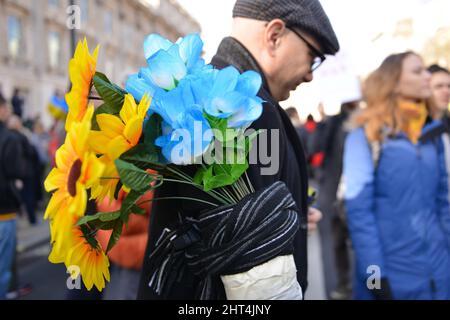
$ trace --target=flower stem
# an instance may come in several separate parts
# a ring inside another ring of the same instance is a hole
[[[191,185],[203,191],[203,187],[201,185],[194,183],[196,182],[185,181],[174,179],[170,179],[164,178],[163,180],[165,181],[179,183]],[[230,204],[229,199],[224,198],[220,193],[214,192],[207,192],[205,191],[207,194],[224,204]]]
[[[220,188],[220,190],[228,196],[232,201],[232,203],[236,204],[238,201],[233,195],[229,193],[227,189],[224,187]]]
[[[104,101],[101,97],[91,96],[88,97],[89,100],[93,100]]]
[[[212,192],[208,192],[204,191],[203,186],[196,184],[194,184],[193,179],[189,176],[185,174],[181,171],[177,169],[169,167],[167,167],[169,171],[173,173],[178,175],[181,178],[188,182],[192,183],[192,185],[212,196],[213,196],[214,198],[213,193],[218,197],[222,197],[221,198],[225,200],[222,200],[215,198],[225,204],[230,204],[234,202],[235,201],[217,191],[213,190],[210,191]]]
[[[148,200],[142,202],[136,205],[140,206],[146,203],[159,200],[190,200],[199,202],[203,203],[216,207],[220,206],[214,203],[199,199],[187,197],[161,197],[159,198],[155,198]]]
[[[246,170],[245,174],[247,182],[250,188],[251,193],[254,193],[255,191],[251,182],[248,176],[247,172]]]

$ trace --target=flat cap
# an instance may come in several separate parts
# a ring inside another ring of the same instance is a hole
[[[328,17],[322,7],[318,0],[237,0],[233,10],[233,17],[242,17],[265,21],[270,21],[277,18],[283,20],[289,27],[295,27],[308,33],[316,39],[320,43],[323,53],[333,55],[339,51],[339,43]]]

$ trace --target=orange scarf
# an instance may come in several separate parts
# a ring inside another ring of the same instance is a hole
[[[416,145],[421,135],[422,129],[426,121],[428,114],[426,106],[424,102],[420,103],[415,103],[410,101],[402,100],[398,100],[398,107],[402,112],[406,119],[406,125],[402,128],[410,140]]]

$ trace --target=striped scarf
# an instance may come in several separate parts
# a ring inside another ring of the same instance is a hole
[[[230,275],[247,271],[276,257],[293,253],[293,239],[299,227],[298,210],[292,196],[283,182],[276,182],[270,186],[244,198],[236,205],[224,206],[200,215],[198,219],[186,218],[181,226],[175,230],[165,230],[160,238],[154,251],[150,257],[152,276],[149,286],[157,293],[164,296],[170,292],[171,288],[183,275],[187,268],[201,280],[197,293],[197,299],[225,299],[224,292],[219,275]]]

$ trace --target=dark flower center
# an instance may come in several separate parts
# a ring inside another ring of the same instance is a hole
[[[81,174],[81,171],[82,163],[80,159],[77,159],[73,164],[70,170],[69,176],[68,179],[68,190],[69,194],[73,197],[75,197],[76,193],[76,183],[79,178]]]

